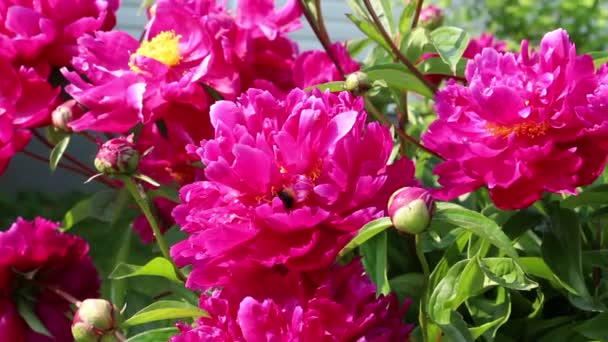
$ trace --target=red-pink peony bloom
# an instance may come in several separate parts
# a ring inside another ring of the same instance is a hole
[[[305,51],[297,57],[294,63],[293,76],[296,87],[305,88],[316,85],[329,82],[342,80],[342,76],[339,73],[336,67],[326,52],[317,50]],[[343,43],[338,42],[331,46],[332,51],[343,71],[347,75],[360,70],[360,64],[352,59]]]
[[[249,342],[260,341],[406,341],[413,326],[402,322],[403,316],[409,305],[409,300],[401,308],[394,294],[376,298],[376,289],[364,272],[359,261],[355,260],[345,267],[335,266],[312,279],[308,275],[292,272],[282,273],[275,269],[268,269],[252,266],[239,268],[232,283],[225,287],[201,298],[200,306],[209,312],[211,317],[199,319],[195,328],[180,326],[182,333],[172,338],[170,342],[215,341],[220,342],[245,341]]]
[[[278,100],[266,91],[251,89],[236,102],[220,101],[211,108],[211,120],[215,130],[215,139],[202,142],[200,147],[190,146],[189,150],[198,154],[205,167],[206,181],[193,183],[182,188],[180,194],[182,204],[173,211],[177,223],[192,236],[172,248],[172,255],[180,265],[195,264],[188,283],[194,287],[206,287],[223,281],[230,273],[229,263],[254,260],[269,266],[283,264],[291,269],[306,270],[324,268],[332,263],[337,253],[365,223],[385,214],[386,202],[393,191],[404,185],[413,184],[414,165],[406,158],[387,166],[393,143],[389,129],[377,123],[367,123],[362,100],[344,92],[338,94],[315,92],[308,94],[296,88],[283,100]]]
[[[580,117],[594,102],[594,97],[600,90],[592,59],[587,55],[577,56],[575,48],[564,30],[559,29],[544,35],[539,52],[528,52],[528,42],[523,41],[521,54],[508,53],[502,54],[493,49],[486,49],[468,64],[466,74],[468,87],[452,82],[438,94],[436,107],[439,117],[422,138],[426,145],[447,159],[434,170],[444,188],[436,194],[441,199],[451,199],[485,185],[489,188],[491,198],[498,207],[506,209],[524,208],[540,198],[544,191],[574,193],[576,187],[591,183],[603,170],[607,152],[599,146],[608,138],[604,132],[598,135],[590,131],[590,122]],[[604,113],[593,118],[593,127],[605,125],[608,118]]]
[[[38,217],[30,222],[19,218],[8,230],[0,233],[0,338],[4,341],[73,341],[70,329],[71,321],[66,314],[71,310],[70,303],[56,295],[49,287],[55,287],[81,300],[98,296],[99,280],[97,273],[89,256],[87,243],[79,237],[61,233],[57,229],[57,224]],[[47,337],[32,331],[18,314],[16,308],[16,300],[29,301],[38,317],[54,338]]]
[[[99,30],[109,30],[113,28],[116,22],[115,13],[119,6],[120,0],[69,0],[53,1],[49,0],[31,1],[8,0],[0,2],[0,51],[0,55],[21,63],[29,64],[48,63],[53,66],[59,67],[69,65],[70,58],[76,53],[76,39],[84,35]]]

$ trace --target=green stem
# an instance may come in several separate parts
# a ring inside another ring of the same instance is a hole
[[[428,342],[427,329],[428,324],[427,321],[426,298],[428,291],[430,272],[429,266],[423,251],[422,248],[421,234],[416,234],[415,238],[416,254],[418,258],[421,265],[424,277],[424,290],[420,300],[419,319],[420,326],[422,333],[424,342]]]
[[[151,204],[145,192],[140,186],[135,183],[131,177],[127,176],[119,177],[124,183],[126,188],[131,194],[147,219],[153,231],[157,243],[163,256],[173,264],[176,273],[179,278],[183,281],[187,278],[183,273],[173,262],[173,260],[170,256],[168,246],[161,231],[156,217],[153,212]]]

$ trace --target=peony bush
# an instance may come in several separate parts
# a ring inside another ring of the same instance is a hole
[[[39,166],[64,169],[90,186],[90,193],[51,202],[50,209],[19,197],[0,204],[0,222],[10,222],[0,232],[0,341],[68,342],[229,341],[583,341],[608,339],[608,249],[605,222],[608,205],[608,53],[602,43],[585,41],[585,29],[606,22],[605,6],[596,1],[587,27],[546,27],[542,33],[520,41],[512,25],[492,22],[486,26],[503,35],[466,30],[466,18],[438,1],[347,0],[353,12],[346,14],[364,38],[333,42],[319,0],[288,0],[278,7],[273,0],[239,0],[233,7],[216,0],[156,0],[141,4],[148,21],[139,39],[114,28],[120,0],[0,1],[0,177],[16,154],[41,162]],[[309,26],[323,49],[302,52],[290,33]],[[93,145],[97,152],[91,156],[73,155],[73,144]],[[44,155],[30,146],[33,140],[46,149]],[[513,21],[521,20],[522,11],[513,11]],[[490,20],[497,8],[488,4]]]

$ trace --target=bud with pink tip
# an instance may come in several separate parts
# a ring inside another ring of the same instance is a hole
[[[73,130],[68,126],[70,122],[80,117],[84,112],[83,108],[73,99],[65,102],[57,107],[52,113],[52,120],[53,126],[57,129],[68,133]]]
[[[418,234],[425,230],[429,224],[434,211],[434,202],[431,193],[425,189],[417,187],[404,187],[393,193],[388,202],[388,213],[391,220],[396,229],[400,231],[412,234]]]
[[[132,135],[127,137],[121,137],[112,139],[104,143],[100,148],[95,159],[94,164],[98,171],[107,175],[114,175],[121,174],[128,175],[134,173],[137,169],[140,159],[140,155],[133,142]]]
[[[116,334],[118,324],[119,314],[117,308],[109,301],[102,299],[87,299],[81,303],[74,317],[72,325],[72,334],[76,342],[83,342],[104,341],[109,342],[118,341]]]
[[[438,7],[431,4],[422,9],[419,18],[419,22],[420,26],[433,30],[438,27],[442,25],[444,20],[444,16],[442,10]]]

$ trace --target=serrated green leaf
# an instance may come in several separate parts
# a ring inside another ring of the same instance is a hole
[[[52,334],[48,330],[45,326],[40,320],[34,310],[34,304],[26,299],[20,297],[17,301],[17,309],[20,316],[32,330],[38,333],[48,337],[53,338]]]
[[[57,167],[69,144],[71,137],[71,135],[67,135],[61,139],[53,148],[50,154],[49,163],[50,163],[50,167],[52,171],[55,171]]]
[[[126,342],[153,342],[168,341],[172,337],[178,334],[179,330],[174,327],[170,327],[166,328],[162,328],[150,330],[144,332],[128,338]]]
[[[388,279],[387,240],[387,233],[386,229],[375,235],[365,243],[360,246],[361,253],[363,256],[362,262],[369,277],[376,285],[377,296],[381,294],[386,295],[390,292],[390,285]]]
[[[132,326],[155,321],[171,319],[208,317],[208,313],[195,306],[185,302],[165,300],[156,302],[139,311],[123,323],[123,326]]]
[[[369,222],[361,228],[355,237],[339,252],[339,258],[345,255],[354,249],[360,246],[378,234],[384,231],[393,225],[389,217],[383,217]]]
[[[517,252],[513,246],[511,241],[494,221],[478,213],[455,204],[442,202],[437,204],[437,209],[432,222],[451,224],[465,229],[487,240],[492,244],[497,247],[507,255],[514,259],[518,258]]]
[[[162,257],[157,257],[142,266],[123,263],[118,264],[114,271],[110,274],[109,278],[114,279],[122,279],[139,276],[159,276],[178,283],[182,283],[179,279],[171,262]]]
[[[389,63],[385,64],[381,64],[370,67],[363,70],[368,76],[369,82],[380,81],[385,81],[388,86],[399,91],[412,91],[428,98],[432,98],[433,94],[423,82],[415,76],[409,72],[407,68],[401,64],[393,63]]]
[[[453,72],[455,72],[458,61],[460,60],[470,41],[470,35],[461,29],[456,27],[451,27],[443,26],[436,29],[430,33],[431,41],[441,58],[449,65]]]

